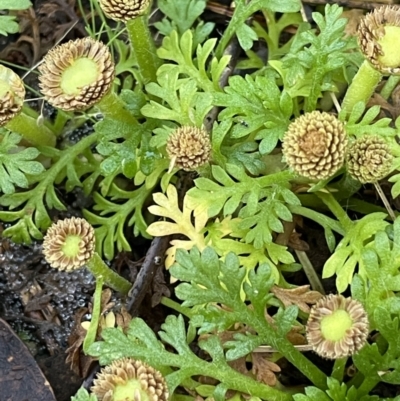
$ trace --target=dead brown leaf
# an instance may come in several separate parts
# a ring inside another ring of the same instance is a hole
[[[262,382],[270,386],[275,386],[277,382],[276,372],[277,373],[281,371],[280,367],[276,364],[264,358],[263,354],[259,353],[253,353],[252,356],[253,364],[252,371],[255,375],[258,381]]]
[[[315,304],[322,296],[322,294],[316,291],[309,290],[310,285],[305,285],[296,288],[290,289],[286,289],[275,286],[272,287],[271,292],[287,307],[291,305],[296,305],[304,312],[309,313],[310,309],[309,305]]]

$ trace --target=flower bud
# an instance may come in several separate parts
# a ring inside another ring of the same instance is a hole
[[[25,95],[25,89],[24,84],[20,77],[10,69],[0,64],[0,126],[7,124],[12,119],[19,114],[22,108]]]
[[[393,157],[390,151],[390,147],[382,137],[366,135],[356,140],[349,146],[349,150],[347,158],[347,168],[350,175],[354,178],[362,183],[374,183],[386,177],[391,169]]]
[[[399,6],[392,6],[385,6],[379,7],[367,15],[360,21],[359,28],[359,37],[358,37],[360,48],[364,55],[374,68],[383,73],[400,75],[400,54],[398,46],[400,39],[400,10]]]
[[[361,303],[350,298],[346,298],[341,295],[332,294],[320,299],[312,308],[308,320],[306,328],[306,334],[308,342],[316,353],[323,357],[330,359],[337,359],[349,356],[356,353],[365,345],[369,331],[369,324],[366,312]]]
[[[55,107],[59,108],[66,111],[74,111],[87,109],[97,103],[110,91],[115,75],[115,70],[111,55],[108,49],[104,44],[89,37],[79,39],[54,47],[44,58],[44,62],[38,67],[40,74],[39,78],[41,90],[46,100]]]
[[[150,0],[100,0],[100,5],[104,13],[111,19],[118,21],[126,22],[139,16],[143,15],[147,10],[150,4]]]
[[[175,130],[169,137],[167,141],[166,150],[173,166],[180,168],[187,171],[194,170],[202,166],[210,160],[211,148],[211,144],[209,134],[204,130],[196,127],[184,126]]]
[[[49,228],[43,242],[43,253],[47,262],[54,268],[68,271],[77,269],[85,265],[93,256],[95,249],[95,234],[93,228],[85,219],[73,217],[68,219],[60,220]]]
[[[143,362],[129,358],[125,358],[115,361],[110,365],[103,368],[94,381],[94,386],[90,389],[97,397],[98,401],[167,401],[169,396],[165,380],[159,371]]]
[[[288,166],[300,175],[313,180],[318,180],[325,179],[331,176],[343,165],[344,161],[347,143],[347,136],[342,123],[336,117],[325,112],[314,111],[301,116],[289,125],[288,130],[283,139],[283,144],[282,151]]]

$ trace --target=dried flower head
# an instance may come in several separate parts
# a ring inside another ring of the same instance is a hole
[[[350,298],[346,298],[341,295],[330,294],[320,300],[312,307],[306,327],[306,334],[308,342],[316,353],[328,359],[337,359],[352,355],[360,350],[366,342],[369,329],[369,324],[366,312],[361,303]]]
[[[172,165],[185,170],[188,171],[196,169],[209,161],[211,152],[211,144],[209,134],[204,130],[196,127],[184,126],[175,130],[168,138],[166,148],[168,155],[171,160]]]
[[[10,69],[0,64],[0,126],[2,126],[19,114],[22,108],[25,95],[25,89],[24,84],[20,77]]]
[[[169,396],[168,390],[164,379],[160,372],[143,362],[128,358],[124,358],[115,361],[110,365],[103,368],[94,381],[94,386],[90,389],[97,397],[99,401],[167,401]]]
[[[143,15],[146,11],[150,3],[150,0],[100,0],[100,4],[103,11],[108,17],[114,20],[119,21],[126,22],[139,16]]]
[[[73,111],[87,109],[100,101],[110,90],[115,74],[115,70],[111,54],[108,49],[104,44],[89,37],[79,39],[54,47],[44,58],[43,63],[38,68],[41,74],[39,77],[41,90],[47,101],[55,107],[59,108],[66,111]]]
[[[43,253],[47,262],[53,267],[62,270],[68,271],[77,269],[85,265],[93,256],[95,248],[95,235],[93,227],[85,220],[81,218],[72,217],[64,220],[60,220],[49,228],[43,242]]]
[[[347,143],[347,137],[342,123],[334,116],[324,112],[314,111],[301,116],[289,125],[288,129],[283,139],[283,154],[289,166],[300,175],[312,179],[324,179],[331,176],[343,165],[344,161]]]
[[[370,136],[366,135],[356,140],[349,146],[349,150],[347,158],[347,168],[350,175],[362,183],[374,183],[384,178],[390,172],[393,158],[389,146],[383,138],[379,136]]]
[[[398,45],[400,38],[400,6],[384,6],[377,8],[372,12],[368,14],[361,21],[359,27],[359,42],[360,48],[373,67],[383,73],[400,74],[400,53],[398,50]]]

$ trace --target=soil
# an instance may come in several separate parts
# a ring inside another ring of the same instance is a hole
[[[94,279],[87,271],[81,270],[71,273],[60,272],[48,266],[42,257],[40,241],[29,245],[19,245],[2,238],[0,246],[0,357],[0,401],[25,399],[47,401],[69,401],[83,383],[87,389],[99,367],[95,361],[85,359],[80,351],[76,354],[73,363],[66,363],[66,351],[72,345],[78,329],[76,323],[79,317],[90,320],[90,304],[94,289]],[[65,34],[64,41],[85,36],[84,26],[75,0],[35,0],[33,9],[17,13],[23,30],[20,35],[0,36],[0,59],[30,68],[35,65]],[[153,282],[139,289],[142,302],[131,307],[132,314],[141,316],[156,332],[169,312],[160,305],[154,306],[162,295],[171,296],[173,289],[165,284],[169,279],[160,268],[149,263],[152,248],[159,254],[165,245],[148,241],[132,238],[132,248],[142,250],[134,253],[119,253],[110,264],[133,282],[146,279],[139,274],[150,271],[155,277]],[[319,274],[330,253],[325,242],[322,228],[308,221],[302,221],[301,238],[309,247],[308,256]],[[204,16],[204,20],[216,22],[215,34],[223,30],[231,13],[230,0],[223,2],[208,2],[208,9]],[[90,204],[91,200],[85,198],[79,190],[67,195],[61,191],[64,202],[68,207],[67,213],[53,213],[53,220],[70,216],[80,216],[84,207]],[[290,365],[282,365],[282,383],[303,384],[307,381]],[[68,141],[75,142],[92,131],[92,124],[87,124],[68,134]],[[395,396],[400,390],[400,386],[377,386],[376,393],[384,397]],[[302,272],[296,272],[290,281],[298,285],[307,284],[307,280]],[[30,371],[30,379],[22,387],[19,372],[22,366]],[[117,311],[125,301],[112,295],[108,302],[113,302],[113,310]],[[330,371],[332,363],[319,359],[318,363],[321,369]],[[323,282],[328,292],[334,290],[334,281]],[[32,73],[26,82],[36,87],[36,79]],[[51,118],[53,110],[47,107],[46,112]],[[4,223],[0,228],[0,232],[8,226]],[[317,355],[306,355],[313,359],[318,359]],[[307,15],[313,8],[307,5]],[[187,177],[181,177],[184,182],[188,181]],[[23,390],[22,396],[16,393]]]

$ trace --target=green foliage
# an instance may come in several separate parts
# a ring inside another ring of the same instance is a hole
[[[159,8],[166,16],[161,22],[157,22],[153,25],[165,36],[172,34],[170,33],[175,30],[181,36],[195,25],[196,21],[198,21],[193,31],[193,46],[196,47],[199,43],[203,43],[213,29],[215,24],[210,22],[205,23],[198,19],[203,12],[206,6],[206,1],[202,0],[160,0],[157,4]]]
[[[251,135],[257,140],[261,140],[259,150],[261,154],[269,153],[276,147],[278,140],[282,139],[290,122],[293,110],[293,105],[291,97],[285,90],[281,91],[275,80],[275,74],[271,71],[267,71],[265,76],[257,76],[254,80],[249,74],[244,78],[237,76],[230,77],[229,86],[224,88],[224,93],[216,93],[214,96],[214,103],[219,106],[223,106],[224,108],[219,115],[220,120],[230,119],[234,118],[238,122],[230,133],[230,137],[236,139]]]
[[[397,134],[399,128],[394,128],[389,125],[393,122],[390,118],[382,118],[375,122],[374,121],[378,116],[381,110],[380,106],[375,105],[367,110],[363,102],[358,102],[353,108],[348,119],[346,110],[343,108],[339,114],[339,119],[343,122],[347,120],[346,127],[346,133],[349,135],[359,136],[366,135],[377,135],[393,137]]]
[[[71,401],[98,401],[97,397],[93,394],[89,394],[87,390],[82,387],[82,388],[79,389],[75,396],[71,397]]]
[[[201,254],[195,248],[190,253],[180,250],[177,255],[178,264],[172,268],[174,274],[182,281],[188,281],[178,286],[177,296],[184,300],[183,306],[208,305],[196,309],[199,314],[197,320],[202,332],[207,333],[216,328],[228,327],[236,322],[242,322],[253,328],[258,334],[238,335],[231,344],[226,344],[231,348],[224,356],[224,350],[217,336],[212,334],[199,342],[199,346],[212,357],[210,361],[203,360],[194,354],[189,346],[182,316],[168,316],[159,333],[160,340],[169,345],[167,349],[157,338],[150,328],[141,319],[137,318],[131,321],[127,335],[118,329],[107,329],[102,332],[104,341],[95,343],[89,349],[90,354],[99,358],[101,364],[107,364],[115,359],[128,356],[140,359],[163,371],[167,371],[166,380],[171,393],[186,379],[198,375],[205,375],[216,379],[222,383],[215,389],[214,396],[218,396],[222,386],[224,395],[227,389],[249,392],[254,396],[273,401],[288,401],[292,398],[289,394],[256,381],[237,372],[228,365],[227,360],[234,360],[240,355],[245,355],[261,343],[268,343],[285,352],[291,362],[305,370],[313,382],[326,381],[325,376],[309,362],[285,338],[285,334],[289,331],[297,316],[297,307],[292,306],[276,315],[277,330],[273,329],[265,320],[265,308],[271,297],[268,290],[273,284],[268,266],[263,264],[257,271],[249,272],[248,279],[243,286],[245,297],[253,307],[249,308],[245,301],[238,296],[247,270],[240,266],[238,258],[232,254],[227,255],[224,263],[220,261],[217,254],[209,247]],[[221,303],[229,308],[218,308],[217,303]],[[175,368],[172,372],[169,367]]]
[[[336,274],[336,286],[339,293],[344,292],[353,279],[354,271],[358,264],[359,272],[361,277],[366,277],[366,272],[362,257],[363,249],[372,241],[375,234],[379,231],[383,230],[389,223],[385,220],[387,215],[383,213],[370,213],[361,219],[353,223],[353,225],[340,242],[333,254],[325,263],[323,271],[323,278],[327,278]]]
[[[192,31],[188,30],[183,33],[182,37],[179,37],[177,32],[173,31],[163,39],[162,47],[158,49],[157,53],[160,58],[172,61],[177,65],[165,64],[159,68],[158,73],[171,73],[175,68],[179,74],[183,74],[196,82],[197,87],[206,92],[220,91],[219,80],[221,75],[228,63],[230,58],[229,56],[223,56],[218,60],[215,56],[208,60],[216,45],[217,39],[209,39],[202,45],[198,45],[194,55],[194,50],[193,35]]]
[[[302,21],[300,13],[284,13],[278,17],[276,14],[265,9],[263,12],[268,22],[266,27],[255,20],[254,19],[252,28],[255,33],[257,38],[264,40],[268,46],[268,60],[274,60],[278,59],[289,51],[293,38],[286,42],[282,45],[281,35],[288,26],[298,26]],[[247,69],[254,68],[263,68],[265,64],[264,60],[254,51],[249,50],[245,53],[249,58],[239,61],[237,68]]]
[[[0,35],[6,36],[9,34],[13,34],[19,32],[19,27],[16,21],[16,17],[11,15],[0,15]],[[2,0],[0,6],[0,10],[23,10],[27,9],[32,6],[31,1],[27,0]]]
[[[66,190],[70,190],[76,186],[84,186],[79,178],[85,174],[92,173],[96,175],[95,171],[98,165],[91,154],[89,148],[97,139],[97,135],[93,134],[82,140],[75,145],[62,151],[49,148],[43,148],[42,153],[46,156],[53,158],[53,164],[48,170],[42,173],[37,178],[35,186],[27,191],[3,195],[0,199],[0,205],[8,207],[8,211],[0,211],[0,219],[7,222],[17,222],[2,232],[5,237],[10,237],[13,241],[18,242],[31,243],[32,239],[42,239],[42,232],[52,223],[47,209],[66,210],[56,191],[55,185],[65,181]],[[86,187],[89,189],[93,183],[86,182]],[[83,162],[78,156],[86,158]],[[12,211],[18,208],[18,211]]]
[[[353,385],[349,390],[346,385],[347,384],[341,383],[337,380],[333,378],[329,377],[327,380],[328,390],[324,391],[315,387],[305,387],[305,394],[295,394],[293,397],[295,401],[379,401],[379,396],[368,396],[368,395],[360,397],[358,394],[357,390]]]
[[[5,133],[0,144],[0,189],[3,193],[8,194],[15,192],[15,186],[22,188],[27,188],[29,184],[29,176],[36,176],[44,171],[43,165],[39,162],[33,160],[38,157],[40,152],[35,148],[32,147],[23,149],[18,149],[18,144],[22,138],[18,135],[13,133]]]
[[[305,23],[301,24],[293,41],[290,51],[279,61],[270,61],[270,65],[278,71],[283,80],[284,86],[292,98],[299,96],[305,97],[305,111],[315,111],[318,99],[324,91],[337,91],[333,77],[338,73],[342,74],[345,67],[351,64],[351,59],[345,55],[345,51],[356,48],[356,42],[344,37],[344,29],[348,20],[341,18],[342,10],[338,5],[325,5],[325,16],[315,11],[312,15],[319,29],[318,34],[310,29],[309,25]]]
[[[178,69],[166,70],[160,69],[158,77],[158,83],[151,83],[146,86],[147,93],[163,99],[164,104],[160,104],[159,102],[151,101],[140,110],[144,116],[162,121],[163,127],[155,130],[156,136],[153,137],[150,142],[153,147],[159,147],[164,146],[169,134],[169,130],[165,128],[169,122],[175,122],[182,126],[187,125],[201,127],[204,119],[206,115],[212,107],[212,95],[209,93],[199,92],[195,81],[184,79],[178,79],[179,73]]]

